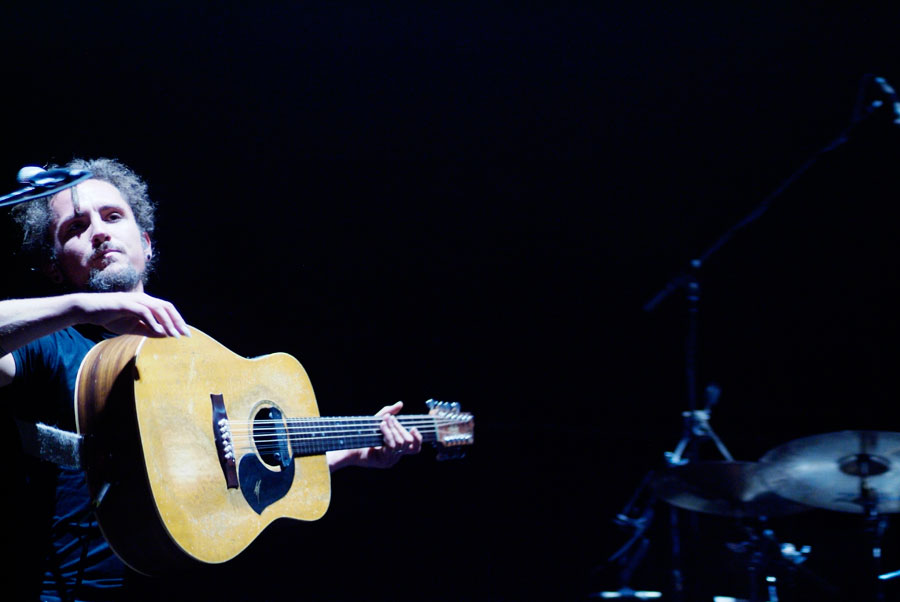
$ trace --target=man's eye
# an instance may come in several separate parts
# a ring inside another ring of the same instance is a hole
[[[69,224],[66,229],[67,233],[76,233],[81,230],[83,229],[83,224],[82,224],[78,222],[74,222],[70,224]]]
[[[123,215],[117,212],[113,212],[109,214],[106,216],[107,221],[117,221],[121,219],[122,219]]]

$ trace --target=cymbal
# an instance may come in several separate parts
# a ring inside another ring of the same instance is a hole
[[[653,484],[656,494],[674,506],[691,511],[738,518],[757,517],[778,517],[806,510],[806,506],[784,498],[773,491],[765,479],[765,471],[775,469],[759,463],[727,461],[710,462],[706,461],[670,467],[657,476]]]
[[[797,502],[824,509],[852,513],[900,513],[900,433],[890,432],[848,430],[811,436],[791,441],[768,452],[761,458],[761,462],[778,468],[768,473],[768,485],[782,496]]]

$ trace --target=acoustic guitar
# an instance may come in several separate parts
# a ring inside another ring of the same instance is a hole
[[[289,354],[279,353],[251,359],[242,358],[195,328],[191,336],[178,339],[124,335],[98,343],[85,357],[78,374],[75,405],[78,431],[83,437],[82,459],[100,527],[115,553],[136,572],[153,575],[202,563],[222,563],[237,556],[272,522],[283,517],[310,522],[324,515],[330,502],[330,476],[325,455],[326,451],[382,445],[383,441],[378,417],[320,417],[310,380],[301,364]],[[474,418],[454,404],[429,401],[429,414],[397,416],[405,428],[418,428],[425,440],[439,447],[439,459],[456,454],[473,441]]]

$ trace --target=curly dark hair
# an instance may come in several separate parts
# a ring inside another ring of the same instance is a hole
[[[142,233],[147,233],[151,238],[154,230],[156,205],[149,197],[146,183],[138,174],[117,160],[105,158],[95,159],[74,159],[63,167],[70,169],[81,169],[91,171],[93,179],[104,181],[117,188],[131,208],[138,226]],[[22,250],[37,263],[42,263],[55,260],[54,249],[50,228],[52,216],[49,205],[53,197],[48,197],[15,206],[12,210],[13,218],[20,228],[23,235]],[[47,166],[47,169],[54,169],[60,166]]]

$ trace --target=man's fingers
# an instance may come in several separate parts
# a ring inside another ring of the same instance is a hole
[[[174,337],[181,335],[190,336],[190,331],[185,321],[175,307],[171,302],[161,300],[162,302],[161,309],[167,324],[171,326]]]
[[[157,307],[151,306],[150,308],[154,316],[165,332],[169,336],[180,338],[181,334],[172,317],[168,309],[164,306]]]
[[[166,336],[154,330],[142,320],[138,319],[134,316],[129,314],[117,320],[107,323],[105,327],[110,331],[119,334],[131,334],[156,338]]]
[[[165,300],[153,297],[144,293],[127,292],[123,293],[86,293],[79,296],[82,308],[86,313],[91,322],[105,327],[119,334],[138,334],[157,337],[190,335],[189,328],[173,304]]]
[[[409,431],[413,439],[413,442],[410,449],[411,453],[419,453],[421,450],[423,441],[423,437],[417,428],[414,428]]]
[[[375,414],[376,416],[395,415],[401,411],[403,407],[403,401],[399,401],[391,405],[384,407]]]
[[[167,301],[144,294],[142,298],[145,304],[149,307],[160,326],[162,327],[166,335],[176,337],[183,335],[189,336],[190,334],[187,325],[173,304]]]
[[[402,441],[402,437],[398,437],[396,430],[390,422],[397,420],[391,415],[387,415],[381,423],[381,430],[383,434],[385,447],[392,451],[400,445]]]
[[[419,453],[422,447],[423,437],[417,428],[407,429],[400,422],[396,415],[403,409],[403,402],[399,401],[391,405],[386,406],[375,415],[382,418],[379,427],[383,436],[383,445],[374,448],[370,448],[369,452],[373,461],[368,465],[386,468],[395,465],[403,455]]]
[[[124,309],[130,312],[141,321],[157,336],[167,336],[167,330],[161,325],[153,311],[145,304],[137,302],[126,304]]]
[[[158,324],[168,336],[180,336],[175,327],[168,313],[159,305],[154,304],[147,306]]]
[[[402,438],[403,442],[405,448],[410,448],[414,444],[415,440],[411,432],[401,425],[398,420],[398,430],[399,434]]]
[[[382,422],[381,428],[384,438],[384,448],[392,453],[399,454],[415,454],[420,452],[424,438],[416,427],[408,431],[393,414],[387,414]]]

